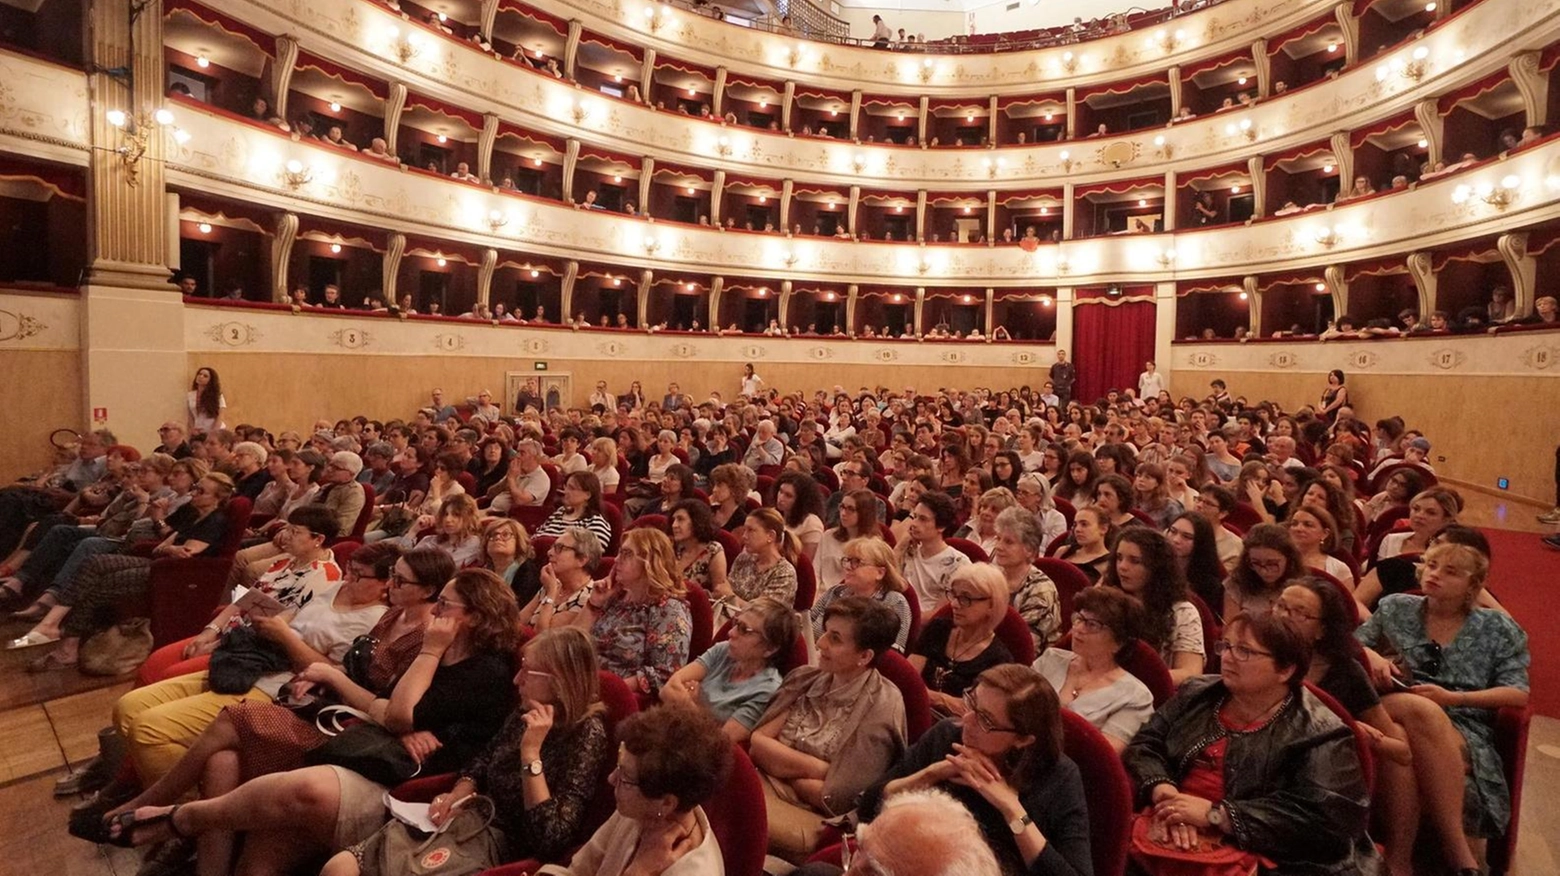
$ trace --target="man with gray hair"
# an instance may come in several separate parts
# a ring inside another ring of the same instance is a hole
[[[545,470],[541,468],[544,452],[540,443],[533,439],[525,439],[518,443],[515,457],[511,460],[504,480],[494,487],[490,511],[496,514],[504,514],[514,507],[531,506],[540,506],[547,500],[551,487],[551,481]]]
[[[902,792],[886,799],[875,820],[858,827],[856,848],[842,857],[846,876],[998,876],[1002,872],[975,819],[961,803],[948,793],[932,787]],[[840,868],[825,864],[810,864],[796,871],[797,876],[828,876],[841,873]]]
[[[744,465],[756,471],[763,465],[780,465],[783,460],[784,446],[776,437],[776,426],[772,420],[765,419],[759,421],[751,444],[743,461]]]

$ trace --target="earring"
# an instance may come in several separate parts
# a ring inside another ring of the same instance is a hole
[[[660,819],[664,817],[664,811],[661,807],[657,807],[655,818]]]

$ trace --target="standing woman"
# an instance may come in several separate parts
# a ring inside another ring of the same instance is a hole
[[[1417,801],[1413,799],[1414,784],[1393,792],[1408,791],[1406,812],[1424,811],[1437,833],[1442,854],[1458,874],[1479,872],[1469,839],[1502,836],[1511,818],[1511,803],[1499,753],[1495,747],[1496,710],[1528,704],[1530,655],[1527,635],[1507,613],[1475,607],[1488,573],[1488,559],[1476,549],[1461,544],[1438,544],[1426,551],[1418,578],[1425,595],[1396,594],[1384,597],[1355,635],[1367,648],[1372,677],[1379,691],[1399,676],[1409,689],[1382,697],[1389,714],[1406,729],[1415,763],[1467,765],[1469,769],[1416,769]],[[1412,851],[1419,818],[1399,818],[1405,836],[1388,849]],[[1400,668],[1376,652],[1389,646],[1403,658]]]
[[[1345,373],[1340,369],[1334,369],[1327,374],[1327,385],[1321,396],[1320,403],[1321,407],[1317,412],[1318,417],[1330,426],[1335,420],[1339,409],[1349,404],[1349,397],[1345,382]]]
[[[799,552],[796,540],[786,528],[779,512],[772,508],[762,508],[747,516],[740,534],[744,548],[731,565],[726,586],[714,589],[716,623],[735,616],[753,600],[765,595],[787,605],[795,603],[798,585],[797,573],[793,562]]]
[[[622,678],[632,691],[652,696],[688,661],[691,627],[691,617],[669,536],[657,530],[640,528],[626,533],[610,578],[594,587],[585,607],[572,623],[587,630],[595,641],[602,668]]]
[[[824,529],[821,517],[823,509],[822,497],[816,481],[809,475],[794,471],[785,471],[777,478],[774,507],[783,518],[786,530],[797,540],[801,553],[811,560],[816,556]]]
[[[869,490],[862,489],[845,493],[839,505],[839,525],[823,534],[813,561],[818,592],[822,593],[842,582],[847,572],[845,545],[855,538],[880,537],[880,527],[878,518],[879,498]]]
[[[726,586],[728,566],[723,546],[718,539],[710,506],[695,498],[678,502],[670,512],[669,528],[679,572],[682,579],[698,585],[706,591],[713,591],[717,585]]]
[[[765,384],[761,377],[757,375],[752,364],[746,363],[740,383],[739,396],[750,400],[760,395]]]
[[[1012,654],[994,632],[1008,610],[1009,596],[1007,579],[1000,569],[989,563],[964,565],[951,576],[949,583],[950,614],[931,618],[925,625],[909,659],[927,685],[932,709],[942,715],[962,715],[968,708],[963,696],[980,673],[993,666],[1013,661]]]
[[[213,368],[203,366],[196,371],[190,391],[186,394],[187,434],[205,433],[226,427],[222,420],[222,410],[227,407],[217,372]]]
[[[1194,605],[1186,599],[1186,583],[1176,564],[1165,536],[1143,526],[1123,531],[1100,584],[1117,588],[1138,599],[1144,606],[1139,636],[1159,653],[1176,684],[1203,673],[1206,651],[1200,615]]]

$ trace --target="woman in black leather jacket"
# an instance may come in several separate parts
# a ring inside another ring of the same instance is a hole
[[[1223,657],[1220,675],[1190,679],[1140,731],[1122,755],[1146,811],[1147,841],[1171,848],[1192,849],[1214,837],[1262,859],[1259,872],[1277,874],[1373,874],[1380,863],[1367,833],[1369,792],[1350,727],[1302,686],[1310,658],[1309,645],[1288,626],[1270,617],[1241,614],[1230,620],[1216,649]]]

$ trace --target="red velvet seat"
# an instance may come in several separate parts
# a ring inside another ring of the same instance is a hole
[[[604,554],[608,556],[614,556],[619,552],[623,527],[622,511],[620,506],[611,502],[603,501],[602,506],[602,515],[608,523],[611,535],[608,543],[604,548]]]
[[[363,545],[359,541],[341,541],[333,544],[331,548],[336,564],[345,572],[352,555]]]
[[[475,476],[465,470],[456,475],[456,480],[460,484],[467,495],[477,498],[477,484]]]
[[[838,491],[841,487],[837,473],[831,467],[825,466],[816,469],[813,473],[813,478],[831,494]]]
[[[896,539],[888,523],[884,522],[879,522],[879,536],[891,547],[896,546]]]
[[[1219,623],[1216,616],[1202,598],[1195,593],[1188,590],[1185,597],[1197,610],[1203,631],[1205,655],[1205,672],[1212,673],[1217,671],[1218,661],[1214,648],[1222,633],[1222,627]]]
[[[1377,562],[1381,544],[1385,537],[1406,523],[1409,513],[1408,505],[1395,505],[1387,508],[1371,523],[1367,531],[1366,561],[1368,568],[1373,568]]]
[[[1035,560],[1035,565],[1050,578],[1057,588],[1060,620],[1064,626],[1069,624],[1073,611],[1073,600],[1076,594],[1090,586],[1089,580],[1076,566],[1064,560],[1046,557]]]
[[[150,627],[156,647],[195,635],[211,618],[227,589],[227,580],[250,517],[252,503],[246,496],[229,499],[225,510],[228,528],[214,555],[184,559],[160,558],[152,562],[144,603],[135,599],[134,613],[150,618]]]
[[[707,650],[714,639],[714,619],[712,602],[707,591],[694,582],[686,582],[686,593],[685,602],[689,605],[691,621],[690,627],[689,661],[695,660]]]
[[[874,663],[874,667],[899,689],[905,705],[908,742],[913,745],[935,722],[931,711],[928,691],[920,675],[905,657],[891,648],[881,653]]]
[[[726,876],[762,876],[768,847],[766,806],[762,782],[757,771],[742,746],[732,744],[732,768],[727,780],[702,807],[722,853]]]
[[[969,539],[955,537],[946,539],[947,544],[964,554],[973,562],[980,563],[988,562],[989,558],[983,549],[977,544]]]
[[[1134,639],[1131,648],[1123,658],[1119,661],[1119,665],[1145,684],[1153,697],[1153,702],[1156,709],[1162,706],[1176,691],[1176,686],[1168,668],[1156,650],[1140,639]]]
[[[375,513],[375,490],[371,484],[363,483],[364,503],[351,532],[330,541],[333,545],[336,541],[362,541],[368,525]]]
[[[1395,472],[1402,470],[1412,470],[1418,473],[1423,481],[1423,488],[1427,489],[1438,484],[1438,479],[1436,475],[1423,465],[1404,461],[1391,464],[1382,469],[1369,479],[1369,484],[1366,491],[1370,496],[1380,491]]]
[[[1090,825],[1091,854],[1095,876],[1121,876],[1125,873],[1133,815],[1134,790],[1120,757],[1105,736],[1085,719],[1065,708],[1061,713],[1063,724],[1063,753],[1075,763],[1085,778],[1084,787]]]
[[[628,524],[625,531],[630,531],[642,528],[656,529],[666,533],[668,529],[668,520],[665,514],[646,514],[638,517]]]
[[[908,604],[910,616],[910,627],[906,640],[906,653],[913,651],[920,634],[922,623],[922,615],[918,597],[913,587],[908,587],[902,594],[905,598]]]
[[[743,548],[742,543],[735,534],[718,527],[715,531],[716,538],[721,544],[729,568]]]
[[[1310,576],[1327,582],[1337,589],[1344,599],[1346,604],[1350,608],[1354,627],[1362,624],[1362,619],[1359,614],[1359,605],[1354,597],[1352,588],[1348,587],[1345,583],[1323,570],[1312,568],[1308,570]]]
[[[1499,709],[1496,716],[1495,747],[1501,756],[1511,802],[1511,817],[1504,837],[1493,839],[1488,843],[1487,854],[1491,876],[1502,876],[1509,873],[1516,856],[1518,833],[1529,731],[1533,713],[1531,708],[1508,708]]]
[[[774,495],[776,487],[774,476],[759,474],[756,479],[755,489],[760,495],[761,505],[765,507],[774,507]]]
[[[816,599],[817,592],[816,575],[812,563],[804,553],[799,553],[793,565],[796,571],[797,580],[798,584],[793,606],[796,611],[805,613],[810,610]]]
[[[1235,507],[1226,517],[1223,524],[1237,534],[1243,536],[1253,526],[1264,521],[1261,515],[1251,504],[1238,500]]]

